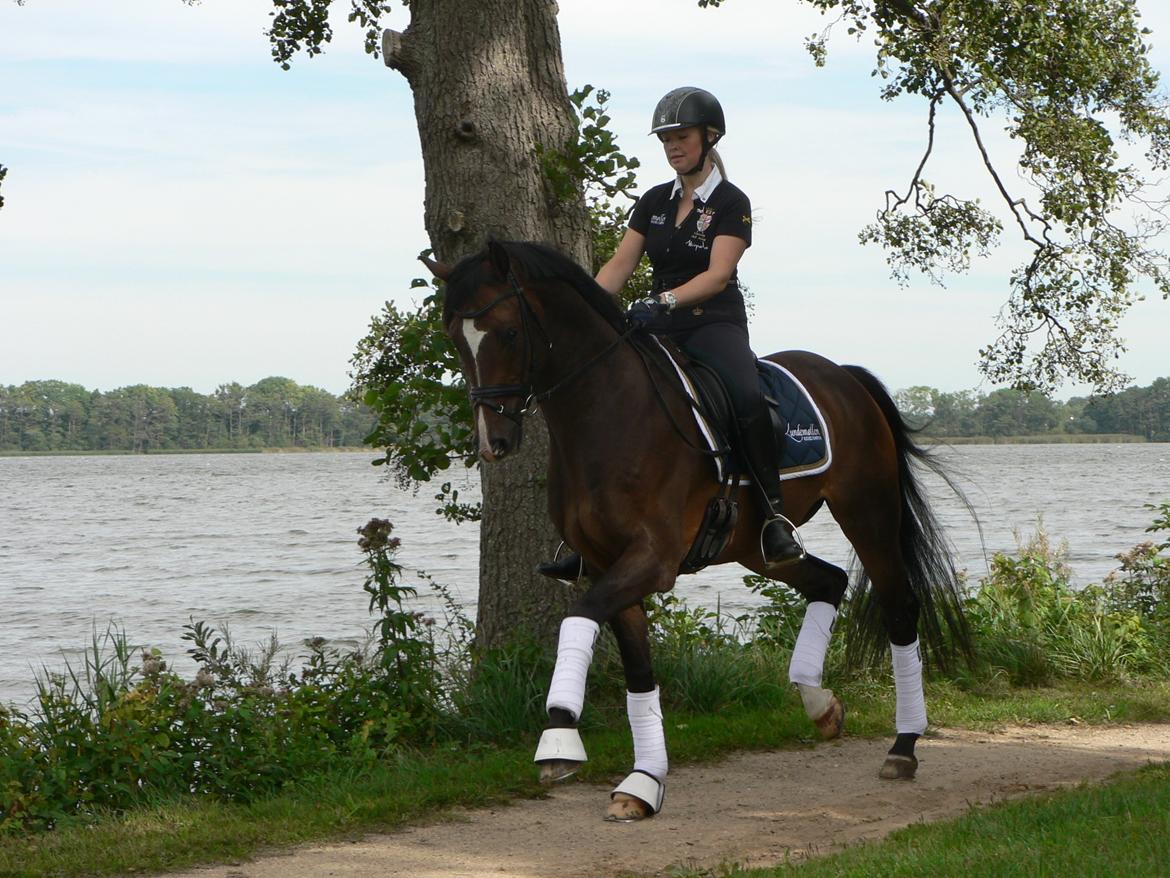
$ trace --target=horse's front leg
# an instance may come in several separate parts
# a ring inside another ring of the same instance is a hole
[[[600,623],[613,619],[624,610],[638,605],[647,594],[668,589],[673,582],[673,571],[666,571],[656,559],[659,553],[645,548],[626,552],[606,573],[600,576],[572,608],[562,623],[556,663],[546,705],[550,719],[538,745],[535,761],[541,765],[541,780],[547,782],[562,780],[572,775],[587,758],[577,727],[583,709],[586,680]],[[648,645],[644,649],[647,675],[649,671]]]
[[[633,771],[612,793],[606,819],[623,822],[638,820],[651,816],[661,809],[668,766],[668,760],[659,689],[654,678],[650,656],[648,624],[643,604],[639,603],[618,613],[611,621],[620,652],[627,685],[627,713],[633,739],[634,757]]]

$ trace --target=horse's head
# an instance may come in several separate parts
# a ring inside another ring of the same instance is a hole
[[[519,447],[522,437],[522,417],[534,403],[532,383],[541,342],[546,342],[534,304],[513,271],[506,249],[492,240],[485,255],[468,258],[453,268],[430,260],[423,260],[433,275],[448,282],[447,303],[444,309],[445,329],[458,350],[474,409],[479,454],[485,462],[497,461]]]

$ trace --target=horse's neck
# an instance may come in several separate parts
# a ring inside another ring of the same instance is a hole
[[[549,322],[552,353],[548,378],[567,382],[541,404],[555,453],[562,463],[584,473],[600,470],[600,476],[613,465],[613,453],[632,452],[658,436],[660,441],[671,441],[665,418],[653,395],[659,391],[647,376],[648,367],[629,342],[618,342],[620,334],[583,301],[588,313],[567,309]],[[686,408],[666,386],[666,378],[655,374],[666,405],[682,410],[675,417],[686,419]],[[660,419],[663,431],[653,429]]]
[[[544,389],[561,385],[546,402],[546,416],[570,415],[584,406],[598,404],[616,392],[630,392],[638,389],[631,380],[638,361],[629,345],[620,341],[620,333],[600,314],[575,294],[558,296],[555,310],[546,308],[546,327],[551,345],[543,377]]]

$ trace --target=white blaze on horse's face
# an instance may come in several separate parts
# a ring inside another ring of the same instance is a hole
[[[466,318],[463,322],[462,332],[470,351],[471,358],[476,374],[471,377],[478,383],[479,381],[479,371],[478,354],[480,346],[487,333],[477,328],[474,319]]]
[[[462,333],[470,353],[470,362],[474,373],[471,377],[474,382],[479,383],[480,368],[478,360],[479,350],[487,332],[476,327],[474,319],[466,317],[462,322]],[[489,431],[483,406],[476,406],[477,424],[477,433],[479,440],[479,454],[487,460],[492,460],[495,456],[491,448]]]

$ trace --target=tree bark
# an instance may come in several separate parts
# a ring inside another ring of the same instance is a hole
[[[550,242],[585,266],[591,263],[590,224],[583,197],[566,203],[554,197],[536,153],[536,147],[562,148],[575,140],[576,119],[568,99],[554,2],[547,0],[411,0],[411,23],[403,33],[385,32],[383,42],[386,64],[404,74],[412,89],[425,173],[425,223],[434,251],[441,260],[451,263],[482,248],[487,237]],[[539,414],[527,420],[519,454],[481,469],[483,495],[477,644],[488,648],[519,637],[532,637],[551,644],[573,594],[532,572],[536,562],[550,557],[560,541],[547,515],[546,477],[549,437]]]

